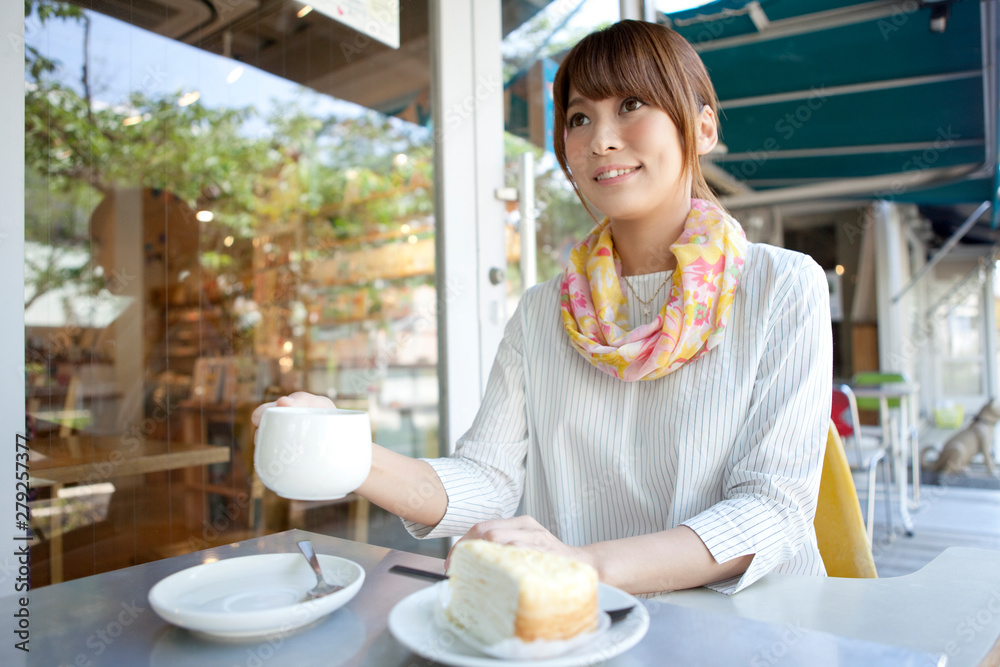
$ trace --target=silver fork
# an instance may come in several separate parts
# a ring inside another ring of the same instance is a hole
[[[345,586],[328,584],[325,579],[323,574],[314,549],[309,540],[304,540],[297,543],[299,549],[309,562],[317,578],[317,582],[316,586],[306,592],[305,600],[315,599],[342,590]]]

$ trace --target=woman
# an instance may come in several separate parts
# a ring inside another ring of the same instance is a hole
[[[827,287],[823,271],[807,256],[746,241],[739,225],[715,202],[700,172],[698,157],[717,145],[716,95],[701,61],[687,42],[667,27],[624,20],[581,41],[565,58],[555,79],[555,153],[584,203],[607,216],[574,250],[564,275],[527,291],[506,328],[478,416],[449,459],[413,460],[376,446],[371,474],[357,493],[400,516],[418,538],[462,535],[563,553],[595,565],[603,582],[636,594],[707,585],[731,594],[771,571],[825,574],[812,527],[830,403],[831,339]],[[293,393],[278,405],[329,405],[328,399]]]

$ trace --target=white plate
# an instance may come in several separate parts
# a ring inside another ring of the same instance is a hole
[[[305,593],[316,584],[315,575],[304,557],[297,553],[265,554],[227,559],[192,567],[164,578],[150,589],[149,600],[155,612],[166,621],[182,627],[216,637],[230,639],[248,639],[273,635],[286,635],[317,621],[350,601],[361,587],[366,576],[362,567],[353,561],[319,553],[318,560],[328,582],[346,586],[342,590],[319,599],[302,602]]]
[[[599,584],[599,604],[601,609],[608,610],[635,605],[633,611],[623,620],[616,623],[585,646],[563,655],[549,659],[508,661],[489,657],[467,644],[453,631],[435,621],[435,611],[439,606],[439,591],[436,585],[417,592],[400,601],[390,613],[388,623],[390,631],[396,639],[408,649],[429,660],[457,667],[493,667],[504,664],[538,667],[572,667],[602,662],[622,653],[637,644],[649,628],[649,614],[644,605],[631,595],[611,586]]]

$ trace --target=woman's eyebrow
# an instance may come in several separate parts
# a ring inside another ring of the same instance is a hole
[[[584,102],[585,98],[581,96],[576,96],[568,101],[566,108],[570,108],[576,105],[582,104]]]

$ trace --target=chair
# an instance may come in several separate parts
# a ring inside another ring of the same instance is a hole
[[[827,444],[821,476],[821,480],[814,524],[819,550],[829,577],[876,578],[877,574],[868,534],[861,513],[853,478],[837,428],[831,419],[829,427]]]
[[[883,384],[900,383],[910,383],[909,377],[905,373],[889,372],[866,371],[855,374],[852,380],[852,384],[856,386],[870,386]],[[879,411],[879,400],[876,398],[859,398],[857,401],[859,410],[868,410]],[[890,408],[900,408],[900,399],[896,398],[887,400]]]
[[[906,433],[899,432],[899,452],[905,451],[905,442],[909,439],[914,503],[919,500],[920,474],[920,459],[917,406],[914,396],[905,402],[908,409],[906,420],[909,426]],[[901,410],[904,402],[901,398],[889,398],[883,403],[877,398],[862,397],[857,399],[858,410],[873,410],[879,412],[879,427],[882,431],[884,438],[888,438],[890,433],[895,433],[890,426],[890,417],[885,408]],[[852,379],[852,384],[857,387],[896,383],[911,384],[911,379],[906,373],[890,371],[886,372],[872,371],[858,372]],[[862,432],[869,432],[873,427],[861,427]]]
[[[886,494],[886,517],[888,530],[892,531],[891,508],[891,478],[888,468],[888,452],[882,440],[864,434],[861,429],[859,420],[857,399],[848,385],[835,385],[832,392],[832,422],[842,440],[849,438],[854,446],[844,451],[851,469],[867,472],[867,487],[865,520],[869,546],[872,542],[874,526],[874,511],[877,467],[881,462]]]

